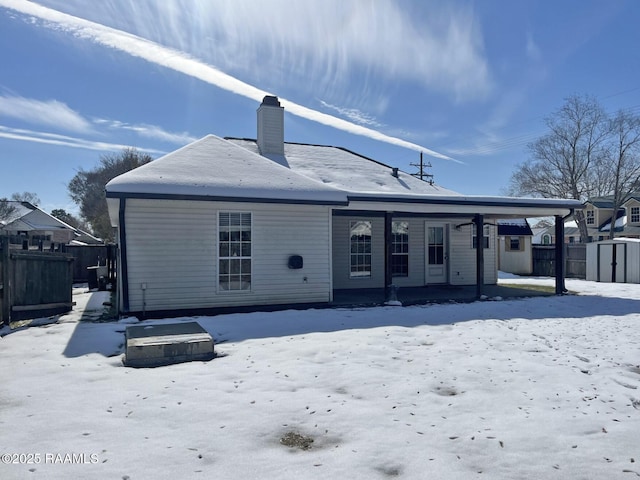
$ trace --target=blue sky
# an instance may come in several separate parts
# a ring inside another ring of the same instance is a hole
[[[66,185],[79,169],[93,169],[101,156],[131,146],[158,157],[206,134],[256,138],[256,109],[265,93],[279,96],[285,108],[285,141],[342,146],[413,174],[421,150],[437,183],[452,190],[473,195],[503,195],[515,166],[529,157],[526,145],[544,133],[544,118],[560,107],[568,95],[593,95],[610,113],[620,109],[640,110],[640,2],[634,0],[484,1],[374,0],[227,0],[102,0],[96,3],[79,0],[0,0],[0,197],[26,191],[37,193],[46,212],[58,207],[76,213]]]

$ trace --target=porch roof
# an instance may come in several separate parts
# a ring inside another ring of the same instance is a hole
[[[468,218],[477,214],[483,215],[485,219],[489,220],[513,218],[526,218],[552,216],[565,216],[576,210],[580,210],[584,208],[583,204],[578,200],[479,196],[437,196],[423,195],[401,196],[380,196],[348,195],[349,205],[345,210],[379,210],[391,212]]]

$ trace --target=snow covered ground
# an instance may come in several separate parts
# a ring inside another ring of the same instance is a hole
[[[78,308],[55,323],[0,334],[0,385],[0,479],[184,479],[215,478],[236,479],[397,478],[424,479],[630,479],[640,477],[640,285],[616,285],[567,280],[567,287],[578,295],[428,306],[295,311],[197,317],[197,321],[215,337],[218,357],[209,362],[193,362],[151,369],[125,368],[121,360],[127,320],[116,323],[93,323],[79,320],[84,310],[100,311],[104,293],[77,293]],[[507,283],[554,283],[551,279],[508,278]]]

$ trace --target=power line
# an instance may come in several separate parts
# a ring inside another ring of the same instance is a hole
[[[413,176],[427,182],[432,186],[434,182],[434,175],[431,173],[426,173],[424,168],[432,168],[431,162],[424,163],[423,158],[423,152],[420,152],[420,164],[413,163],[409,163],[410,166],[414,166],[419,168],[419,172],[411,174]]]

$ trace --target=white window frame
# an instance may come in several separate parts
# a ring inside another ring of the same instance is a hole
[[[640,207],[636,206],[630,208],[630,223],[640,223]]]
[[[409,221],[392,221],[392,277],[409,277]],[[393,264],[394,266],[393,258],[399,258],[401,257],[405,258],[406,266],[406,272],[400,273],[393,271]],[[406,229],[406,242],[398,240],[398,235],[402,235],[402,233],[398,234],[396,230],[400,228]]]
[[[586,224],[589,225],[595,225],[595,210],[593,209],[587,209],[586,212],[585,217],[586,215]]]
[[[217,274],[216,283],[218,293],[234,294],[251,292],[253,287],[253,216],[252,212],[242,211],[219,211],[217,226],[218,231],[217,250]],[[239,234],[236,241],[231,239],[232,227],[236,227]],[[223,227],[228,227],[229,240],[223,240]],[[223,276],[228,278],[227,284],[236,288],[223,288]],[[238,273],[232,273],[231,262],[238,264]],[[231,220],[235,215],[239,220],[240,224],[232,224]],[[228,225],[221,225],[226,214],[229,219]],[[248,240],[242,235],[247,232],[249,233]],[[223,268],[223,262],[228,262],[228,266]],[[248,266],[249,272],[245,272]],[[222,273],[223,269],[227,272]],[[234,279],[231,277],[239,277]]]
[[[349,224],[349,277],[352,279],[358,279],[371,278],[372,274],[373,226],[371,220],[351,220]],[[366,229],[368,226],[368,235],[353,235],[359,226]],[[354,240],[354,237],[362,237]]]
[[[483,241],[484,249],[490,249],[490,229],[491,225],[486,223],[483,227]],[[472,249],[476,249],[476,232],[477,228],[474,222],[471,229],[471,245]]]

